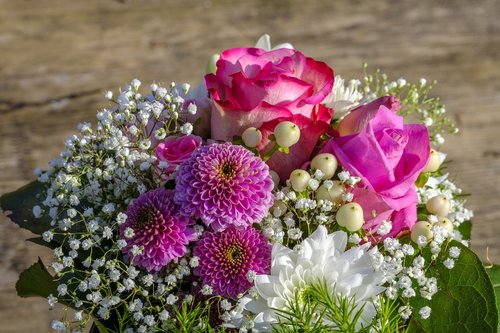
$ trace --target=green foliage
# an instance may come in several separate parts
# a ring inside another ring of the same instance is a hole
[[[500,316],[500,266],[496,265],[492,265],[492,266],[486,268],[486,270],[489,276],[492,283],[495,295],[496,301],[497,313],[499,313],[499,318]],[[497,328],[498,326],[498,330],[500,333],[500,323],[499,321]]]
[[[448,250],[443,250],[436,264],[436,269],[439,276],[438,283],[439,290],[430,301],[420,298],[411,299],[410,303],[415,310],[427,305],[434,311],[429,318],[424,320],[417,313],[413,315],[408,328],[409,332],[495,332],[497,328],[498,318],[492,284],[479,258],[469,249],[456,241],[451,241],[448,248],[452,246],[458,247],[461,251],[459,258],[455,260],[455,267],[450,270],[441,263],[448,257]]]
[[[46,269],[40,257],[37,262],[21,273],[16,284],[16,288],[17,292],[20,297],[41,297],[46,298],[51,294],[55,296],[57,295],[57,288],[58,284]]]
[[[471,238],[471,233],[472,225],[471,221],[466,221],[462,223],[457,229],[463,237],[464,240],[470,240]]]
[[[374,324],[373,331],[377,333],[387,333],[402,332],[406,332],[407,330],[402,328],[405,324],[398,312],[398,308],[403,304],[397,299],[393,300],[383,297],[379,297],[380,306],[376,308],[377,310],[377,317],[381,326],[375,325]]]
[[[296,293],[293,299],[287,300],[287,309],[274,309],[278,316],[278,324],[273,326],[273,331],[277,333],[294,332],[313,332],[317,333],[336,332],[350,333],[359,332],[368,332],[374,328],[373,321],[361,327],[363,320],[362,316],[364,311],[364,306],[357,303],[354,297],[346,297],[333,292],[331,290],[324,281],[311,285],[306,289]],[[378,318],[390,324],[384,326],[375,332],[385,333],[394,332],[391,328],[399,326],[400,317],[395,306],[391,303],[382,303],[381,307],[378,309],[376,319]]]
[[[40,198],[43,193],[45,193],[45,188],[43,184],[37,181],[34,181],[13,192],[3,195],[0,199],[0,208],[5,212],[9,211],[12,212],[7,215],[15,224],[36,234],[40,235],[44,232],[52,228],[50,225],[50,218],[44,214],[40,219],[35,219],[32,213],[32,208],[40,203]]]

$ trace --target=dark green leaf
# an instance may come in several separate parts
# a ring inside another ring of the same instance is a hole
[[[109,333],[110,331],[101,323],[97,320],[94,320],[90,333]]]
[[[11,220],[22,228],[29,230],[34,233],[40,235],[45,231],[51,229],[49,217],[45,215],[38,219],[35,219],[32,212],[32,208],[36,205],[40,205],[41,200],[39,197],[45,190],[44,185],[37,181],[34,181],[13,192],[3,195],[0,199],[0,207],[4,212],[11,211],[7,215]]]
[[[499,314],[499,318],[500,316],[500,266],[496,265],[487,268],[486,270],[489,276],[492,283],[495,295],[496,301],[497,311]],[[499,321],[498,330],[500,333],[500,323]]]
[[[448,247],[455,246],[461,249],[460,257],[456,260],[454,269],[449,270],[441,263],[448,255],[448,250],[443,250],[436,266],[439,277],[439,290],[430,301],[420,298],[416,298],[411,301],[411,305],[416,311],[426,305],[431,306],[432,314],[428,319],[422,320],[417,312],[413,314],[409,327],[409,332],[480,332],[484,333],[497,331],[498,316],[492,284],[480,260],[475,253],[457,241],[451,241]]]
[[[25,240],[35,244],[47,247],[51,249],[54,249],[60,246],[60,244],[53,242],[48,243],[41,237],[35,237]]]
[[[462,223],[457,229],[461,234],[465,240],[470,240],[471,238],[471,233],[472,225],[471,221],[466,221]]]
[[[57,295],[57,288],[58,284],[46,269],[40,258],[39,257],[38,261],[23,272],[21,274],[16,284],[16,289],[19,296],[24,297],[47,297],[51,294],[55,296]]]

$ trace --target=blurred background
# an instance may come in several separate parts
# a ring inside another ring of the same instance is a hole
[[[189,82],[194,86],[202,79],[207,57],[224,49],[239,46],[253,46],[260,35],[270,33],[273,43],[289,42],[307,55],[326,62],[346,79],[362,77],[362,63],[367,62],[372,69],[380,68],[394,79],[404,76],[409,82],[424,78],[439,81],[433,94],[441,96],[449,115],[460,128],[460,134],[447,136],[443,149],[451,160],[450,171],[466,193],[472,193],[468,205],[475,212],[472,247],[484,261],[489,260],[500,264],[500,1],[496,0],[342,1],[265,0],[199,1],[134,1],[88,0],[84,1],[0,0],[0,143],[0,195],[12,191],[33,179],[33,168],[46,166],[63,148],[63,141],[74,132],[77,122],[94,120],[96,111],[109,105],[103,98],[104,91],[117,89],[135,77],[148,85],[152,82]],[[60,317],[57,311],[49,311],[44,299],[22,299],[17,297],[14,286],[17,276],[40,256],[48,261],[50,253],[38,246],[23,241],[31,235],[13,224],[0,212],[0,332],[50,332],[50,319]]]

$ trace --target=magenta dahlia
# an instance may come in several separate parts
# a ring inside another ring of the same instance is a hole
[[[199,258],[199,264],[194,273],[199,276],[203,283],[211,286],[216,294],[226,297],[236,299],[238,294],[242,293],[248,290],[252,285],[247,276],[248,272],[252,271],[258,274],[268,274],[271,263],[271,252],[272,248],[266,237],[257,230],[251,227],[242,230],[238,230],[234,227],[230,227],[221,232],[206,232],[204,235],[197,243],[193,253]]]
[[[192,223],[189,218],[178,213],[178,208],[174,201],[174,196],[173,191],[160,188],[145,193],[131,203],[126,211],[127,219],[120,227],[120,234],[121,238],[126,240],[127,244],[122,250],[132,258],[134,245],[143,248],[142,253],[136,254],[133,264],[137,266],[145,268],[148,272],[155,272],[160,270],[171,261],[184,255],[187,249],[186,245],[196,237],[195,231],[188,226]]]
[[[273,196],[271,192],[273,188],[273,183],[268,167],[263,161],[241,146],[225,143],[199,147],[188,160],[183,163],[178,171],[176,182],[175,200],[181,207],[183,213],[189,216],[194,216],[201,219],[206,225],[211,226],[213,230],[220,231],[231,225],[239,227],[245,227],[261,221],[265,216],[273,203]]]

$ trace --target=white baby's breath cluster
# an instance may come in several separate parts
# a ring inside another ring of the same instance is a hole
[[[46,197],[42,199],[42,205],[33,207],[33,215],[37,218],[49,216],[52,228],[43,233],[43,240],[50,244],[54,239],[61,245],[54,248],[53,253],[54,261],[50,266],[60,282],[56,295],[50,295],[47,300],[51,307],[59,303],[70,303],[82,311],[77,311],[73,318],[53,322],[52,327],[58,331],[83,332],[87,323],[93,316],[102,320],[107,320],[115,309],[126,309],[126,313],[133,321],[128,323],[134,332],[156,332],[166,325],[173,305],[178,303],[180,283],[190,275],[197,261],[188,254],[170,266],[168,275],[146,274],[131,265],[132,258],[123,261],[122,249],[126,246],[127,232],[121,238],[118,227],[128,218],[124,213],[130,201],[149,189],[161,186],[162,178],[155,173],[161,173],[161,168],[156,168],[155,148],[159,141],[167,136],[190,133],[193,125],[184,120],[186,114],[197,112],[194,104],[185,105],[185,98],[190,86],[172,83],[167,87],[154,83],[144,96],[139,89],[141,82],[135,79],[128,85],[124,86],[115,97],[110,91],[104,95],[112,103],[110,107],[98,112],[95,129],[88,122],[78,125],[79,135],[73,135],[65,141],[66,150],[62,152],[59,159],[51,161],[47,171],[36,170],[37,179],[46,186]],[[132,250],[136,255],[142,252],[142,248],[137,247]],[[187,295],[182,302],[193,302],[192,298]],[[74,263],[77,259],[82,262],[83,267]]]

